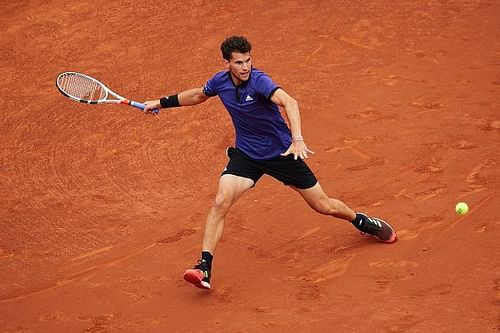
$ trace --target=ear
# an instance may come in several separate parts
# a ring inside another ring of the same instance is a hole
[[[229,69],[229,64],[230,64],[228,60],[224,59],[224,62],[225,68]]]

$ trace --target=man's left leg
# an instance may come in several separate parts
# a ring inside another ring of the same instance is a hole
[[[357,229],[364,233],[372,235],[376,237],[380,241],[388,243],[393,243],[396,239],[396,233],[392,227],[386,222],[379,218],[372,218],[362,213],[357,213],[351,208],[343,202],[337,199],[331,198],[325,193],[319,183],[318,181],[315,185],[307,189],[300,189],[292,186],[292,188],[300,194],[308,204],[312,208],[320,214],[328,215],[351,222]]]

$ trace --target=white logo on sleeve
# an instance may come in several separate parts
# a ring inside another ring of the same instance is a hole
[[[254,100],[252,96],[251,95],[247,95],[245,100],[246,102],[253,101]]]

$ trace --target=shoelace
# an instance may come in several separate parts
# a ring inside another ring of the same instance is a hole
[[[207,262],[202,260],[198,260],[197,263],[198,264],[193,267],[195,269],[199,269],[203,271],[209,271],[209,268]]]

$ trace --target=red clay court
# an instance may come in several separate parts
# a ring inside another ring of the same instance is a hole
[[[0,333],[68,332],[500,332],[500,204],[499,200],[500,84],[500,2],[491,0],[409,1],[149,1],[3,1],[0,16],[0,100],[2,104],[0,170]],[[235,205],[228,215],[224,237],[216,252],[211,292],[199,290],[183,281],[182,272],[198,260],[206,215],[214,197],[218,177],[225,165],[224,149],[233,143],[234,135],[229,116],[217,97],[199,106],[168,110],[153,118],[127,106],[89,106],[67,100],[55,89],[55,76],[64,71],[79,71],[94,76],[124,96],[141,102],[203,85],[212,74],[224,68],[219,49],[222,39],[233,34],[247,36],[253,45],[253,65],[266,72],[300,103],[305,142],[316,154],[307,160],[326,192],[360,211],[387,219],[398,231],[399,240],[390,246],[360,235],[350,224],[314,213],[296,193],[267,176]],[[469,203],[470,213],[460,217],[453,210],[459,200]]]

